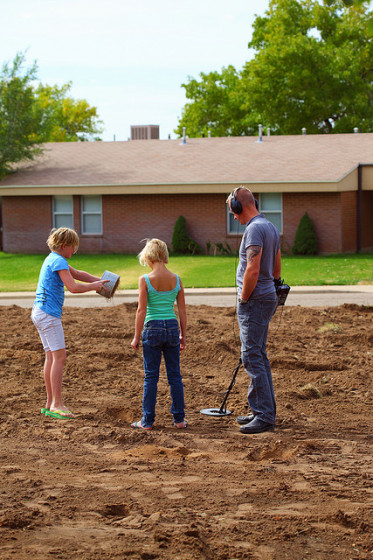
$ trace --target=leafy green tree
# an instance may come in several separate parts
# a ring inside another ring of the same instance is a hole
[[[249,110],[247,97],[243,89],[240,75],[232,65],[222,69],[221,72],[200,73],[200,82],[190,77],[188,83],[182,84],[185,89],[186,95],[192,102],[185,105],[179,124],[175,132],[181,136],[183,127],[186,127],[187,133],[190,137],[207,136],[210,130],[211,136],[230,136],[251,135],[257,127],[257,119]]]
[[[98,119],[97,111],[96,107],[90,107],[87,101],[83,99],[75,100],[67,95],[73,85],[69,82],[61,87],[45,85],[40,84],[35,90],[35,110],[41,117],[42,125],[40,129],[35,132],[35,140],[38,142],[60,142],[73,141],[96,140],[100,139],[95,135],[102,133],[101,123]]]
[[[37,69],[36,62],[29,69],[23,70],[24,56],[17,53],[12,65],[4,64],[0,78],[0,178],[11,170],[11,164],[27,159],[31,161],[40,150],[38,143],[31,139],[32,133],[41,126],[40,116],[34,112],[34,95],[32,83],[36,76]]]
[[[96,135],[102,132],[101,123],[98,119],[96,107],[90,107],[86,100],[75,100],[67,95],[71,88],[71,83],[66,84],[61,87],[36,84],[38,67],[36,61],[28,68],[24,68],[25,58],[24,53],[17,53],[12,63],[4,63],[0,77],[0,178],[13,169],[13,165],[23,160],[31,160],[42,151],[42,144],[46,142],[79,141],[94,139],[99,139]]]
[[[261,115],[261,121],[282,134],[297,134],[304,126],[309,133],[350,132],[356,127],[365,132],[373,131],[373,46],[367,28],[371,16],[367,10],[367,5],[346,8],[341,0],[330,0],[321,4],[314,0],[272,0],[265,16],[256,18],[252,40],[248,45],[257,51],[255,58],[247,63],[243,69],[242,78],[246,83],[247,92],[255,109]]]
[[[254,58],[246,63],[241,71],[236,71],[231,65],[220,73],[200,74],[201,82],[189,77],[189,83],[183,84],[189,101],[185,106],[176,132],[180,134],[184,125],[190,136],[205,134],[209,128],[212,135],[236,135],[256,133],[258,122],[269,128],[276,134],[299,134],[304,126],[309,133],[352,132],[355,126],[363,132],[373,132],[373,67],[372,14],[367,1],[360,0],[271,0],[265,15],[256,17],[253,27],[253,36],[248,46],[256,51]]]

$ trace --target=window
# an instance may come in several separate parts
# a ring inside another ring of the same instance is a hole
[[[73,228],[73,197],[70,195],[60,195],[53,197],[53,227],[55,228],[64,227]]]
[[[267,220],[273,223],[280,233],[282,233],[282,193],[260,193],[258,203],[259,201],[259,209],[261,213],[265,216]]]
[[[82,234],[102,234],[102,196],[90,196],[82,196],[82,218],[81,222],[82,228]]]
[[[227,228],[228,234],[241,234],[244,232],[246,225],[241,225],[238,220],[234,220],[234,214],[229,210],[229,206],[228,204],[226,205],[227,209]]]
[[[258,195],[253,195],[257,198],[259,206],[259,212],[265,216],[267,220],[274,224],[281,234],[282,230],[282,193],[261,193]],[[228,205],[227,206],[227,230],[228,234],[242,234],[245,229],[245,225],[241,225],[238,221],[234,219],[234,214],[230,212]]]

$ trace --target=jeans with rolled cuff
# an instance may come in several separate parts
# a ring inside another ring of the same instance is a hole
[[[237,312],[240,329],[241,349],[241,354],[243,366],[250,377],[251,382],[249,386],[247,400],[253,414],[263,421],[274,425],[276,416],[276,405],[270,364],[267,356],[266,349],[267,338],[270,321],[277,308],[277,297],[274,295],[264,300],[250,300],[246,303],[240,303]]]
[[[143,350],[143,359],[145,374],[143,397],[143,410],[142,425],[145,427],[152,427],[155,417],[155,409],[157,394],[157,387],[162,354],[163,354],[166,368],[168,382],[170,386],[171,397],[172,401],[171,412],[173,415],[174,422],[182,422],[185,416],[184,409],[184,391],[182,379],[180,372],[180,345],[178,321],[174,319],[166,320],[152,320],[147,322],[144,327],[142,336]]]

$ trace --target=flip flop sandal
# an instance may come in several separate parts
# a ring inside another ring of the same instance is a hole
[[[75,417],[71,411],[67,410],[56,410],[52,411],[48,409],[45,413],[45,415],[53,418],[60,419],[67,419],[72,420],[70,419],[75,419]]]
[[[141,420],[133,423],[131,423],[131,427],[137,429],[141,429],[147,431],[152,430],[152,427],[145,427],[141,424]]]
[[[45,413],[49,412],[49,408],[41,408],[41,414],[47,414]]]
[[[187,421],[185,420],[182,422],[174,422],[174,426],[178,429],[186,429],[188,425]]]

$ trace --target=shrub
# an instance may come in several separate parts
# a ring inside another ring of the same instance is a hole
[[[192,239],[189,240],[188,248],[188,252],[193,255],[196,254],[202,254],[202,249],[200,245],[195,241]]]
[[[172,238],[172,245],[174,253],[179,253],[184,254],[188,253],[188,246],[190,239],[187,233],[186,226],[186,221],[184,217],[180,216],[177,220],[175,224],[173,233]]]
[[[189,237],[186,227],[186,221],[184,217],[180,216],[177,220],[175,224],[172,238],[172,242],[173,252],[177,254],[201,254],[202,250],[201,246],[195,241]]]
[[[318,243],[316,235],[314,229],[313,224],[307,212],[306,212],[301,219],[298,227],[296,232],[294,244],[292,250],[293,254],[300,255],[314,255],[318,253]]]

